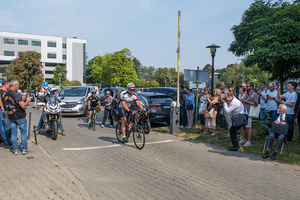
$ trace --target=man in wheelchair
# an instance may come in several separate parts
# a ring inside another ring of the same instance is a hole
[[[269,134],[267,142],[267,147],[266,152],[263,156],[264,159],[267,159],[270,153],[271,148],[274,138],[277,138],[277,142],[276,144],[275,151],[272,155],[273,160],[277,159],[277,154],[279,151],[285,139],[285,137],[293,128],[294,124],[293,117],[289,115],[286,114],[287,107],[283,104],[282,103],[279,107],[278,112],[280,113],[275,114],[269,122],[268,124],[269,128]],[[278,126],[275,131],[274,127],[278,125],[282,125],[283,126],[288,125],[288,129],[286,132],[282,132],[283,128],[282,130],[280,126]],[[274,125],[273,130],[272,129],[272,125],[273,127]]]

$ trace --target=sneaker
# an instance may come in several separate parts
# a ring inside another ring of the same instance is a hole
[[[128,138],[126,137],[124,137],[123,140],[123,142],[128,142]]]
[[[101,128],[104,128],[104,125],[101,125]]]
[[[192,127],[190,126],[185,127],[188,129],[189,129]]]
[[[252,146],[251,142],[247,141],[243,146],[245,147],[249,147]]]
[[[273,159],[271,160],[276,160],[277,158],[277,153],[275,152],[273,153],[271,158]]]
[[[184,128],[183,124],[182,126],[181,124],[180,128]]]
[[[90,121],[89,126],[92,126],[92,123]]]
[[[98,119],[98,115],[96,115],[96,119]]]
[[[110,125],[111,129],[113,126],[114,125]]]
[[[66,136],[66,134],[63,128],[61,131],[61,135],[64,136]]]
[[[38,135],[40,133],[40,129],[37,129],[36,131],[36,135]]]
[[[18,153],[19,155],[18,150],[14,150],[13,153],[14,155],[18,155]]]
[[[267,159],[270,153],[268,150],[263,156],[263,159]]]
[[[25,155],[29,153],[30,151],[27,149],[23,149],[22,154],[23,155]]]
[[[239,143],[239,145],[243,144],[247,142],[246,140],[241,139]]]

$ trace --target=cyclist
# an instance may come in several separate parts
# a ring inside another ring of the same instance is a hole
[[[96,91],[94,90],[92,90],[91,93],[92,95],[88,97],[88,103],[89,119],[89,126],[92,126],[91,118],[92,116],[92,108],[90,107],[95,107],[96,113],[96,118],[98,118],[98,114],[101,109],[100,104],[100,97],[96,95]]]
[[[141,104],[136,93],[135,92],[135,87],[134,83],[129,83],[127,86],[127,90],[120,93],[120,100],[119,109],[118,109],[121,120],[121,128],[123,136],[123,140],[124,142],[128,142],[128,138],[126,136],[126,117],[128,117],[130,113],[134,114],[134,111],[132,111],[131,104],[135,101],[137,106],[142,110],[145,112],[145,110]],[[133,124],[132,122],[129,126],[129,130]]]

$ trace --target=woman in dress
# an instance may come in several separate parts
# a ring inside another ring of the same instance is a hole
[[[218,100],[221,96],[221,92],[220,89],[215,89],[214,92],[212,99],[211,97],[210,99],[208,95],[206,95],[208,100],[208,108],[213,108],[214,110],[215,117],[213,118],[206,118],[205,123],[206,131],[203,133],[208,133],[210,128],[211,129],[213,130],[212,136],[216,135],[216,120],[217,112],[218,104],[219,106]]]

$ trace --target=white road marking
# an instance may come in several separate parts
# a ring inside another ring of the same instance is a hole
[[[129,145],[134,145],[134,143],[122,143],[124,144],[119,144],[111,145],[103,146],[91,147],[75,148],[63,148],[61,149],[69,151],[74,150],[72,151],[81,150],[88,150],[97,149],[104,148],[117,147]],[[174,140],[163,140],[163,141],[147,142],[145,143],[146,145],[151,144],[155,144],[162,143],[171,142]]]

